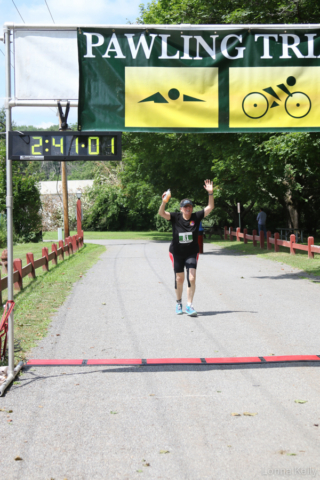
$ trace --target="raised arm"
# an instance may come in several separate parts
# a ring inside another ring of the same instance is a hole
[[[165,210],[167,203],[163,201],[164,196],[165,198],[166,192],[164,192],[162,196],[162,202],[160,207],[158,213],[161,217],[169,221],[170,221],[171,217],[170,213],[165,211]]]
[[[213,182],[207,179],[207,180],[204,181],[204,187],[208,194],[208,205],[205,207],[204,212],[204,217],[205,217],[213,210],[214,206],[213,187]]]

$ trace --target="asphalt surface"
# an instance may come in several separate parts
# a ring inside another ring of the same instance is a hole
[[[1,479],[45,480],[130,479],[250,480],[287,477],[297,479],[320,478],[320,368],[316,363],[298,364],[285,365],[110,367],[27,367],[18,384],[12,386],[0,402],[0,439],[0,465]],[[94,241],[106,245],[107,249],[100,259],[74,287],[66,302],[55,315],[48,334],[31,353],[30,358],[47,358],[54,359],[214,357],[320,354],[319,280],[308,279],[306,274],[286,265],[228,251],[205,243],[205,254],[200,256],[194,305],[199,313],[197,318],[175,315],[174,277],[168,254],[168,242],[120,241]]]

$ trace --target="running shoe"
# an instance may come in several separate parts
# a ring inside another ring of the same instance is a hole
[[[194,317],[197,316],[197,312],[194,309],[192,305],[190,306],[186,306],[186,313],[190,316]]]
[[[182,307],[182,303],[177,303],[176,306],[176,314],[178,315],[183,314]]]

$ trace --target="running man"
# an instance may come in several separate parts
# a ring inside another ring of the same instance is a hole
[[[198,235],[199,227],[201,220],[209,214],[214,209],[213,186],[213,182],[208,179],[204,181],[204,187],[208,194],[208,204],[203,210],[193,213],[193,204],[191,200],[187,199],[183,199],[180,204],[180,213],[165,211],[166,203],[163,199],[158,212],[160,216],[167,220],[172,222],[173,237],[169,250],[169,255],[173,265],[175,276],[176,304],[176,314],[182,314],[182,296],[184,279],[185,277],[184,270],[186,267],[187,279],[187,302],[186,313],[190,316],[198,316],[193,306],[193,299],[195,291],[196,271],[199,254]],[[161,196],[164,199],[166,192]]]

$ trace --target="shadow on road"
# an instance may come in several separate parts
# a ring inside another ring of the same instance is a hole
[[[209,316],[225,314],[236,313],[259,313],[255,311],[215,311],[199,312],[198,310],[198,317],[201,316]]]

